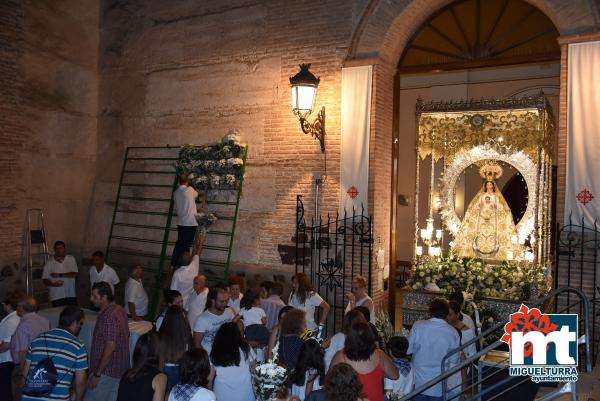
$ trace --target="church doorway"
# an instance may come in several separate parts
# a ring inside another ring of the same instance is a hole
[[[415,133],[416,127],[415,106],[419,98],[424,102],[454,102],[470,99],[504,99],[536,94],[543,91],[552,109],[558,112],[560,63],[560,50],[557,40],[559,33],[552,21],[540,10],[526,1],[516,0],[464,0],[451,3],[431,15],[412,35],[401,54],[394,79],[393,139],[396,144],[393,155],[391,253],[396,265],[394,282],[399,286],[404,284],[408,273],[407,269],[414,256],[415,217],[414,213],[416,184],[426,188],[432,163],[426,159],[421,161],[420,182],[415,182],[416,170]],[[513,217],[518,218],[522,211],[527,189],[517,171],[505,177],[502,190],[511,206]],[[456,206],[458,215],[467,207],[476,178],[476,173],[466,174],[459,186]],[[400,291],[390,291],[390,311],[395,311],[395,320],[400,321]],[[436,204],[436,182],[433,198],[433,218],[438,228],[442,223]],[[427,210],[429,201],[427,196],[419,196],[419,210]],[[433,164],[434,168],[443,168],[438,162]],[[420,228],[425,223],[420,221],[416,223]]]

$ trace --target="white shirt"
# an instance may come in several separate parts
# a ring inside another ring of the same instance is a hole
[[[433,318],[427,320],[423,320],[415,322],[410,332],[408,340],[410,345],[406,354],[412,354],[412,365],[415,372],[415,387],[418,387],[441,374],[441,361],[448,352],[458,347],[460,342],[459,336],[458,332],[443,319]],[[422,392],[426,395],[440,397],[442,393],[442,385],[439,383]],[[448,361],[447,370],[458,363],[459,354],[455,353]]]
[[[301,303],[296,293],[292,292],[290,295],[288,305],[301,310],[305,312],[306,321],[308,329],[314,332],[317,330],[317,325],[315,322],[315,309],[320,306],[323,300],[317,292],[313,292],[306,294],[306,298],[304,303]]]
[[[366,296],[359,300],[355,302],[355,306],[353,307],[361,306],[367,302],[367,301],[371,301],[371,305],[369,309],[370,313],[370,318],[369,322],[373,324],[376,324],[376,318],[374,308],[374,304],[372,299],[370,296],[366,295]],[[350,302],[349,301],[345,310],[345,314],[349,312],[349,311],[353,309]]]
[[[475,327],[474,321],[472,319],[468,314],[461,312],[462,320],[463,323],[467,326],[472,329],[476,328]]]
[[[243,308],[239,311],[239,315],[243,318],[244,327],[247,327],[251,325],[264,324],[262,320],[263,318],[266,319],[266,314],[264,310],[259,307],[254,306],[248,310],[248,309]]]
[[[202,387],[198,387],[198,389],[195,394],[191,397],[189,401],[216,401],[216,397],[214,393],[211,391],[207,389]],[[174,391],[170,391],[168,401],[181,401],[177,399],[176,400],[174,393]]]
[[[207,310],[199,315],[194,324],[193,329],[194,333],[200,333],[204,334],[201,345],[206,350],[208,354],[210,354],[216,333],[223,323],[230,322],[234,319],[234,315],[230,309],[226,309],[222,315],[216,315]]]
[[[106,282],[110,285],[114,296],[114,286],[118,284],[120,281],[117,274],[114,269],[104,263],[102,270],[99,272],[97,271],[96,266],[92,265],[90,268],[90,289],[95,283],[103,281]]]
[[[219,366],[215,366],[216,375],[214,381],[213,390],[218,400],[235,401],[256,401],[252,386],[250,368],[254,358],[250,348],[247,359],[244,353],[240,348],[240,364],[236,366],[229,366],[225,367]]]
[[[10,343],[12,335],[13,335],[20,321],[20,318],[17,314],[15,310],[3,318],[0,322],[0,341],[6,343]],[[12,362],[12,356],[11,358],[10,348],[7,351],[0,353],[0,363]]]
[[[400,371],[399,378],[395,380],[384,378],[384,390],[391,390],[396,393],[399,393],[404,395],[410,393],[414,389],[414,385],[415,377],[414,369],[411,367],[410,371],[405,377]]]
[[[344,348],[345,340],[345,334],[342,332],[337,332],[332,338],[331,336],[329,347],[325,351],[324,360],[325,368],[325,372],[329,371],[328,370],[332,360],[336,353]]]
[[[173,198],[176,212],[177,212],[178,222],[177,224],[183,226],[198,226],[198,223],[196,219],[197,209],[195,201],[199,194],[191,187],[186,185],[180,185],[174,192]]]
[[[145,316],[148,312],[148,297],[146,292],[141,282],[135,279],[130,277],[126,282],[125,291],[125,302],[126,310],[129,314],[129,308],[128,303],[133,303],[135,306],[136,315],[139,317]]]
[[[240,293],[238,298],[235,298],[231,297],[228,302],[228,307],[232,309],[236,315],[237,314],[240,312],[240,304],[242,297],[243,299],[243,295],[244,294]]]
[[[73,272],[78,273],[78,268],[74,257],[70,255],[66,255],[62,263],[57,261],[54,257],[48,260],[43,267],[42,279],[47,279],[53,282],[59,281],[63,281],[63,285],[59,287],[48,286],[50,301],[59,300],[59,299],[76,297],[75,282],[75,277],[51,277],[51,273],[69,273]]]
[[[193,279],[198,275],[199,269],[199,259],[198,255],[194,255],[189,265],[179,267],[173,274],[170,289],[179,291],[182,295],[183,305],[186,305],[189,297],[193,291]],[[191,320],[189,324],[194,324]]]
[[[192,291],[191,295],[189,296],[187,304],[185,306],[187,313],[188,320],[192,326],[196,322],[197,317],[205,311],[206,302],[209,289],[205,288],[201,293],[197,294],[196,291]]]

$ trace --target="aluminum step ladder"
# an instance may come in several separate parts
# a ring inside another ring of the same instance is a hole
[[[42,209],[36,208],[26,210],[24,236],[25,234],[23,255],[25,260],[26,274],[26,288],[28,296],[33,296],[33,271],[36,269],[41,269],[50,257],[48,249],[46,232],[44,222],[44,215]]]

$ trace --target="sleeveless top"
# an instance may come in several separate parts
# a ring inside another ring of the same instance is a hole
[[[117,401],[129,401],[133,400],[140,401],[152,401],[154,393],[152,386],[152,382],[155,376],[161,373],[158,369],[151,367],[147,367],[142,375],[138,377],[136,381],[130,382],[125,375],[121,378],[118,391]]]
[[[367,373],[358,373],[359,379],[363,387],[363,391],[365,398],[371,401],[384,401],[384,387],[383,389],[384,372],[381,366],[381,359],[378,363],[374,369]],[[344,352],[344,359],[348,364],[348,360]]]

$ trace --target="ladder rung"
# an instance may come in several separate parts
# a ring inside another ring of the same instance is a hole
[[[199,259],[199,263],[201,264],[221,267],[224,267],[228,264],[225,262],[218,261],[207,259]]]
[[[112,248],[112,246],[109,250],[110,252],[128,255],[147,257],[160,259],[161,255],[142,252],[141,251],[137,251],[119,248]]]
[[[116,222],[115,221],[114,226],[118,226],[127,227],[137,228],[154,229],[163,230],[166,228],[163,226],[145,225],[129,223],[120,223]],[[168,229],[171,231],[177,231],[177,227],[172,227]]]
[[[112,237],[113,239],[117,239],[135,242],[152,243],[158,244],[162,244],[164,242],[161,240],[157,240],[141,238],[132,237],[124,236],[113,235]]]
[[[207,233],[207,235],[216,235],[227,236],[231,236],[232,234],[231,232],[219,231],[215,231],[209,230]],[[172,229],[173,231],[173,228]]]
[[[172,171],[158,171],[150,170],[146,171],[142,170],[126,170],[122,172],[128,174],[167,174],[174,175],[176,174]]]
[[[229,247],[222,246],[208,245],[204,245],[203,248],[204,249],[214,250],[227,252],[229,251]]]
[[[159,215],[166,216],[169,214],[166,212],[156,212],[150,211],[130,210],[125,210],[121,209],[116,211],[120,213],[138,214],[155,215]]]
[[[126,183],[122,183],[121,186],[138,187],[156,187],[167,188],[171,188],[173,187],[172,185],[162,184],[140,184]]]
[[[206,201],[207,204],[212,204],[225,205],[229,205],[234,206],[238,203],[235,202],[223,201]]]
[[[233,221],[233,217],[229,216],[224,216],[216,215],[216,216],[218,220]]]
[[[151,198],[139,197],[127,196],[123,196],[119,198],[122,199],[138,201],[145,201],[164,202],[170,202],[171,200],[172,199],[162,198]]]
[[[175,160],[175,161],[180,159],[177,157],[129,157],[125,160]]]

